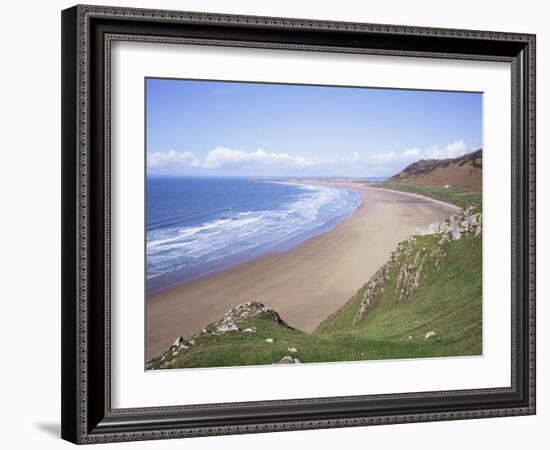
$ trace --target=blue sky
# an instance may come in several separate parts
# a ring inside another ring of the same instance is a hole
[[[455,157],[480,148],[482,141],[482,94],[467,93],[316,86],[156,79],[147,79],[147,158],[148,174],[212,176],[349,176],[353,177],[390,176],[418,159]]]

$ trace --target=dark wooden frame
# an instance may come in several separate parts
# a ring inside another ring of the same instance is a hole
[[[244,16],[90,6],[76,6],[62,12],[62,438],[77,443],[87,443],[319,428],[535,414],[535,35],[522,34]],[[310,51],[338,52],[481,60],[508,61],[512,67],[512,212],[512,385],[505,388],[407,394],[361,396],[225,404],[123,409],[111,409],[110,393],[110,43],[114,40],[135,40],[213,45],[270,48]]]

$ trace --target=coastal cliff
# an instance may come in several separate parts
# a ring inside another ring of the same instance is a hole
[[[355,322],[364,320],[369,309],[383,293],[392,271],[396,274],[395,286],[392,293],[398,302],[410,302],[419,287],[426,264],[433,264],[433,268],[437,270],[441,262],[442,258],[446,257],[446,249],[450,241],[460,240],[463,236],[472,235],[476,238],[480,236],[482,231],[481,214],[476,212],[473,206],[459,210],[447,220],[434,223],[412,235],[405,241],[401,242],[392,254],[390,259],[369,281],[363,288],[363,298],[360,304],[359,310],[354,318]],[[418,236],[427,236],[437,237],[436,243],[430,246],[421,246],[417,245]]]

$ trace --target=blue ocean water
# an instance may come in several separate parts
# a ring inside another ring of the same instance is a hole
[[[350,190],[323,186],[245,179],[148,177],[146,201],[147,220],[146,224],[147,244],[147,291],[151,292],[223,269],[265,253],[287,250],[309,238],[331,229],[354,212],[361,203],[361,196]]]

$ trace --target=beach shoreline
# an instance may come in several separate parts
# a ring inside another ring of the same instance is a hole
[[[357,196],[357,204],[350,210],[339,211],[339,215],[333,215],[326,221],[318,224],[314,227],[291,232],[284,237],[268,242],[260,243],[254,247],[245,249],[217,258],[210,262],[195,267],[191,270],[185,267],[147,279],[146,288],[146,296],[154,296],[187,283],[211,276],[218,273],[222,273],[246,262],[254,260],[265,254],[285,252],[291,250],[304,242],[317,236],[328,232],[353,215],[363,202],[362,196],[349,187],[305,181],[284,181],[260,179],[255,181],[262,183],[280,184],[311,187],[316,186],[341,190],[350,192]]]
[[[415,231],[435,221],[445,219],[455,211],[455,206],[421,196],[369,186],[363,183],[308,180],[308,184],[319,184],[353,190],[362,196],[362,202],[352,215],[327,232],[317,235],[286,251],[268,253],[217,273],[168,288],[146,298],[146,355],[148,359],[161,353],[179,336],[190,337],[207,324],[222,317],[228,310],[243,302],[257,300],[276,310],[292,326],[307,332],[313,331],[322,321],[339,308],[368,280],[389,257],[396,245]]]

